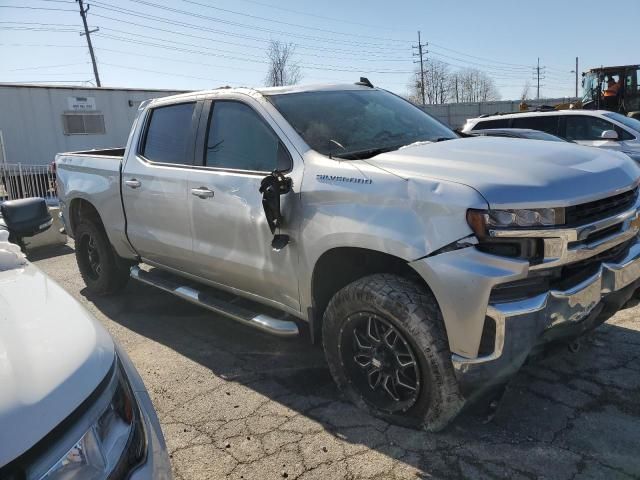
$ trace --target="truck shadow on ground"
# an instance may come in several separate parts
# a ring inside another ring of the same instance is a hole
[[[633,303],[592,334],[577,354],[565,350],[526,366],[509,385],[493,420],[486,422],[486,417],[464,412],[445,432],[434,434],[392,426],[361,411],[343,399],[333,383],[320,347],[311,347],[306,338],[281,340],[235,323],[148,286],[131,282],[122,294],[108,298],[93,297],[85,289],[80,292],[104,315],[130,330],[172,350],[210,371],[216,378],[207,380],[178,366],[174,369],[165,366],[152,374],[166,376],[172,385],[152,394],[164,423],[169,421],[193,427],[224,450],[226,439],[238,435],[228,419],[240,421],[244,427],[272,415],[274,432],[294,420],[306,424],[283,433],[303,443],[306,436],[325,434],[316,454],[307,460],[302,446],[297,449],[305,464],[318,465],[314,457],[337,449],[342,453],[334,461],[346,463],[360,455],[376,455],[349,470],[356,477],[361,467],[380,458],[392,461],[387,474],[401,478],[403,470],[419,477],[432,475],[438,478],[575,478],[636,478],[640,473],[640,401],[640,329]],[[268,451],[262,438],[262,451]]]

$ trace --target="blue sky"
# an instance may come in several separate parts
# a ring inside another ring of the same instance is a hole
[[[535,88],[533,68],[538,57],[545,68],[540,95],[550,97],[573,96],[575,56],[580,57],[580,71],[590,66],[640,63],[636,42],[640,13],[640,0],[619,3],[609,10],[602,1],[532,0],[526,2],[501,0],[466,1],[398,0],[339,1],[247,0],[90,0],[89,25],[101,30],[92,35],[103,85],[149,88],[202,89],[225,85],[263,86],[267,68],[265,52],[270,39],[294,43],[305,83],[354,81],[364,74],[375,84],[405,95],[414,67],[411,47],[417,43],[417,31],[421,29],[423,42],[429,42],[427,57],[447,62],[451,71],[464,67],[477,67],[492,76],[503,99],[518,98],[527,80]],[[0,11],[0,81],[82,82],[93,78],[84,36],[79,36],[81,20],[74,0],[1,0]]]

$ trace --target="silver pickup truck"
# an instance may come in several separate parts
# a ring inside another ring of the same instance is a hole
[[[638,168],[626,155],[568,144],[488,137],[462,138],[402,98],[372,86],[366,79],[353,85],[244,89],[223,88],[152,100],[141,106],[125,149],[63,153],[56,157],[59,195],[67,231],[74,237],[78,265],[89,290],[108,295],[123,289],[130,277],[272,334],[294,337],[304,328],[313,342],[321,342],[333,377],[346,396],[360,406],[393,422],[441,430],[466,404],[506,382],[530,356],[552,342],[569,342],[606,320],[630,298],[640,283]]]

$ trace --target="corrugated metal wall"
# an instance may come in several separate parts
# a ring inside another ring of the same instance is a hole
[[[37,165],[50,164],[57,152],[124,146],[140,102],[146,99],[165,96],[181,92],[173,91],[97,89],[0,85],[0,130],[4,144],[5,162]],[[90,113],[104,114],[105,134],[87,134],[65,135],[62,114],[71,112],[68,99],[72,97],[90,97],[95,99],[95,110]]]
[[[462,127],[468,118],[474,118],[484,114],[515,112],[519,111],[520,100],[512,101],[498,101],[482,103],[457,103],[437,105],[427,105],[423,107],[425,111],[451,127],[455,129]],[[551,106],[569,101],[565,98],[557,99],[527,100],[527,104],[531,107],[543,105],[551,105]]]

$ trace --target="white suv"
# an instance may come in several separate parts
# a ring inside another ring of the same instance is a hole
[[[640,121],[617,113],[603,110],[556,110],[541,112],[524,112],[508,114],[501,114],[468,119],[463,128],[463,132],[482,129],[509,128],[531,129],[543,131],[555,135],[582,145],[610,149],[624,152],[640,163]]]

